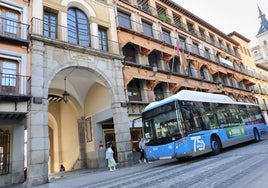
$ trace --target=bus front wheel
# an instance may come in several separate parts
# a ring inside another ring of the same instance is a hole
[[[211,139],[211,149],[212,149],[211,153],[212,155],[216,155],[220,153],[221,147],[220,140],[215,136],[214,135]]]

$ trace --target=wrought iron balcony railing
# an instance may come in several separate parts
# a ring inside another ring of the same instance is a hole
[[[87,33],[80,31],[78,32],[69,28],[65,26],[52,24],[51,23],[47,23],[42,20],[36,18],[32,18],[31,23],[31,34],[34,35],[38,35],[48,39],[52,39],[54,40],[50,42],[57,41],[59,41],[66,42],[70,44],[74,44],[78,46],[81,46],[86,48],[90,48],[104,52],[107,52],[115,54],[120,54],[119,47],[119,43],[116,41],[109,40],[107,36],[105,37],[97,36],[89,34],[89,32]]]
[[[26,76],[20,75],[10,74],[0,73],[0,95],[5,96],[5,95],[20,96],[30,96],[30,90],[31,78],[30,76]]]
[[[28,24],[20,23],[20,22],[9,19],[3,18],[4,17],[0,17],[0,37],[10,39],[23,41],[27,42],[28,40],[29,29],[29,25]]]

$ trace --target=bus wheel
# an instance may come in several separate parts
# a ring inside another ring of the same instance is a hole
[[[221,145],[219,139],[217,137],[213,136],[211,139],[211,146],[212,152],[211,153],[212,155],[216,155],[220,153],[221,147]]]
[[[254,131],[254,140],[255,142],[259,142],[261,138],[260,139],[260,135],[257,129],[255,127],[253,131]]]

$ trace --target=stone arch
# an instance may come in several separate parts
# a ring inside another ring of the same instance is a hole
[[[116,96],[116,92],[111,81],[113,79],[109,79],[105,72],[97,67],[93,66],[96,64],[92,65],[91,66],[88,62],[87,65],[82,65],[80,61],[80,64],[76,63],[78,62],[71,62],[73,63],[66,62],[68,63],[64,63],[62,66],[58,65],[55,69],[51,71],[48,77],[47,77],[48,79],[44,81],[45,87],[45,88],[49,88],[49,87],[51,84],[52,79],[50,78],[54,78],[56,74],[60,72],[62,70],[67,69],[72,67],[77,68],[86,69],[90,72],[96,75],[96,77],[97,77],[103,81],[103,83],[107,88],[111,94],[112,98]]]
[[[92,7],[87,3],[85,2],[87,1],[81,0],[72,1],[66,0],[62,0],[62,5],[66,7],[67,7],[67,9],[70,7],[76,7],[82,10],[88,17],[91,16],[96,17],[96,14]]]

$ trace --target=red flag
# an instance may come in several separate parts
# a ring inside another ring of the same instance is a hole
[[[177,40],[175,49],[176,51],[176,55],[178,56],[182,55],[180,53],[179,42]]]

